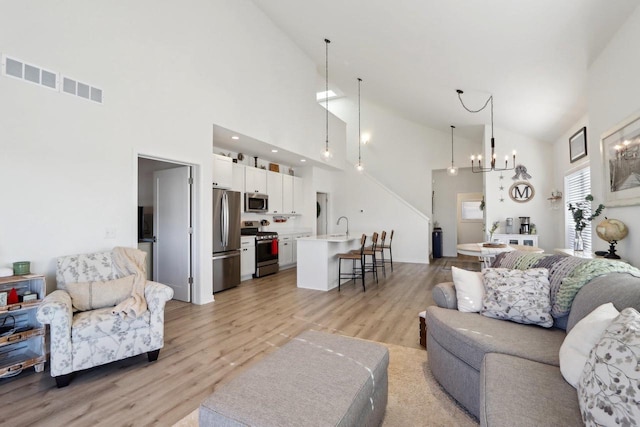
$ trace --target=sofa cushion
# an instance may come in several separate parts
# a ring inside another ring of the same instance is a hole
[[[502,354],[491,353],[486,355],[482,364],[480,386],[480,425],[497,427],[504,426],[532,427],[547,426],[582,426],[576,390],[565,382],[558,367],[521,358]]]
[[[640,422],[640,368],[640,313],[632,308],[625,308],[620,314],[605,330],[600,340],[592,350],[582,373],[578,387],[579,404],[582,412],[582,418],[586,425],[621,425],[625,426],[636,425]]]
[[[549,289],[548,270],[544,268],[522,270],[502,268],[488,268],[483,271],[484,284],[486,292],[482,304],[481,314],[493,318],[512,321],[525,324],[534,324],[544,327],[553,327],[553,319],[550,314],[551,308],[549,296]]]
[[[71,333],[73,341],[78,340],[80,341],[99,338],[107,336],[111,337],[137,329],[150,327],[150,310],[145,311],[140,317],[126,316],[122,317],[112,313],[112,307],[105,308],[77,313],[73,318]]]
[[[479,372],[484,354],[492,352],[514,355],[548,364],[559,366],[559,349],[566,335],[565,331],[558,329],[546,329],[535,326],[501,321],[485,317],[476,313],[467,313],[431,306],[426,309],[426,323],[429,332],[440,345]]]
[[[624,273],[612,273],[602,276],[596,277],[584,286],[576,296],[573,302],[567,325],[567,333],[583,318],[599,306],[608,302],[612,302],[619,311],[631,306],[640,312],[640,278]]]

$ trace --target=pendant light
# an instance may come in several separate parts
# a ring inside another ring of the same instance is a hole
[[[471,155],[472,172],[477,173],[483,173],[495,171],[506,171],[515,169],[516,150],[514,150],[512,154],[512,166],[508,168],[508,156],[505,156],[505,164],[504,168],[497,168],[496,166],[495,143],[493,131],[494,130],[493,121],[493,96],[491,95],[480,109],[474,110],[469,109],[464,103],[461,96],[464,92],[460,89],[456,90],[459,99],[463,107],[468,111],[472,113],[477,113],[484,110],[490,102],[491,132],[491,150],[490,167],[482,167],[482,156],[478,154],[478,164],[476,167],[475,163],[476,155]]]
[[[453,134],[455,127],[454,125],[451,125],[451,165],[447,170],[447,174],[450,176],[457,176],[458,174],[458,167],[454,167],[454,143]]]
[[[361,129],[361,88],[360,90],[362,79],[357,77],[358,83],[358,163],[356,166],[357,172],[363,172],[364,167],[361,161],[361,146],[362,142]]]
[[[324,38],[325,44],[325,93],[326,127],[326,133],[325,148],[322,155],[324,160],[327,161],[331,159],[332,155],[331,151],[329,149],[329,111],[328,107],[329,99],[329,85],[328,62],[328,47],[331,40]]]

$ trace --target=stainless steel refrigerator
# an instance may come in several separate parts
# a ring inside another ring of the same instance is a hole
[[[239,192],[213,189],[213,293],[237,286],[240,282],[240,228],[241,198]]]

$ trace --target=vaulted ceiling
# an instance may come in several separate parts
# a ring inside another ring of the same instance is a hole
[[[357,96],[356,76],[363,79],[363,98],[384,106],[413,121],[445,131],[454,123],[463,134],[490,122],[488,111],[476,114],[467,113],[459,103],[454,89],[464,89],[464,101],[472,108],[479,108],[491,93],[494,97],[495,126],[552,143],[587,112],[586,88],[588,68],[631,13],[640,4],[640,0],[390,0],[252,0],[255,4],[317,64],[319,76],[318,90],[324,90],[325,38],[329,38],[329,71],[331,86],[336,86],[348,96]]]

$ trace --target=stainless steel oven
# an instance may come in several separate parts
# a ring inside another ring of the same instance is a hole
[[[259,223],[256,221],[242,221],[241,234],[247,236],[255,236],[256,241],[255,270],[254,277],[258,278],[266,275],[275,273],[279,271],[278,242],[278,236],[276,232],[259,232]]]
[[[255,277],[260,277],[278,272],[279,270],[278,242],[277,233],[269,232],[259,232],[256,238],[256,266]]]

